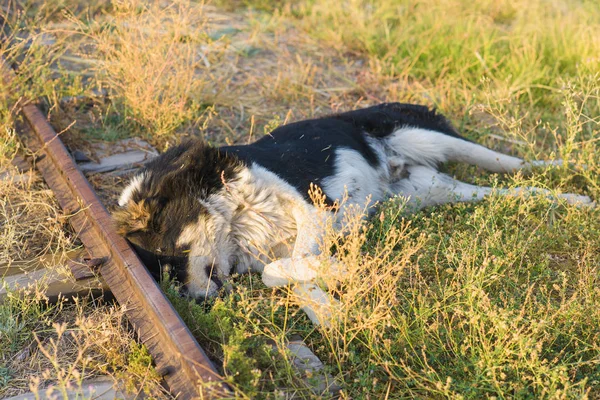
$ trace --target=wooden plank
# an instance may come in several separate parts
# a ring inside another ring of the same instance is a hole
[[[66,273],[48,269],[37,269],[32,271],[4,277],[0,279],[0,305],[4,302],[9,293],[13,293],[18,290],[36,286],[39,285],[43,287],[45,295],[52,299],[60,296],[69,297],[78,294],[85,294],[96,291],[100,291],[109,289],[99,278],[92,274],[87,275],[78,279],[73,279],[73,277]]]
[[[69,251],[60,258],[53,254],[48,254],[32,260],[28,260],[7,262],[0,262],[0,279],[8,276],[31,272],[39,269],[43,269],[50,265],[58,264],[65,260],[73,262],[77,262],[77,260],[83,260],[87,254],[84,249]]]
[[[56,299],[60,295],[66,297],[77,295],[84,295],[94,292],[109,291],[108,287],[98,275],[94,274],[92,270],[83,260],[88,254],[82,248],[66,253],[65,257],[58,257],[52,254],[46,255],[33,260],[0,263],[0,304],[4,302],[9,293],[35,286],[42,286],[45,295],[52,299]],[[46,268],[50,266],[55,266],[61,264],[69,270],[62,268]]]
[[[96,378],[90,380],[82,381],[79,389],[75,388],[66,391],[67,399],[86,399],[103,400],[126,399],[135,399],[137,396],[129,395],[115,388],[115,382],[110,378]],[[32,392],[19,395],[5,399],[6,400],[31,400],[41,398],[52,398],[46,394],[46,390],[45,389],[36,394]],[[59,389],[56,389],[50,394],[58,399]]]

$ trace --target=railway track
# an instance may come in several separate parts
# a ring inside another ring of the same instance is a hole
[[[90,276],[98,272],[118,302],[125,307],[128,319],[154,359],[157,371],[163,376],[172,394],[181,399],[202,398],[218,398],[226,396],[230,393],[214,366],[129,244],[114,229],[110,215],[52,127],[35,103],[22,102],[19,112],[25,122],[18,125],[18,133],[23,143],[32,155],[31,161],[55,195],[64,213],[69,216],[69,222],[83,244],[88,255],[89,270],[80,270],[81,276]],[[1,77],[6,81],[16,78],[15,71],[0,58]]]

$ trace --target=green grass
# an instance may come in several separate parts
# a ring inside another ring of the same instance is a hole
[[[487,395],[536,398],[564,395],[580,397],[589,389],[596,393],[600,386],[598,312],[598,292],[592,289],[598,285],[598,262],[594,257],[599,247],[597,212],[567,209],[545,202],[493,198],[479,205],[455,205],[429,210],[409,217],[417,234],[427,236],[427,241],[411,269],[415,277],[398,291],[398,305],[390,310],[391,324],[381,338],[371,337],[377,330],[367,334],[363,341],[367,346],[359,345],[369,355],[371,367],[380,372],[382,381],[393,382],[395,393],[407,395],[479,398]],[[366,392],[378,390],[373,384]]]
[[[347,265],[356,265],[356,278],[333,290],[347,306],[342,313],[342,324],[314,333],[302,318],[265,319],[266,332],[287,327],[286,335],[301,332],[344,382],[344,393],[353,398],[449,397],[454,398],[510,397],[523,398],[580,398],[600,395],[600,346],[598,282],[600,274],[599,212],[553,204],[543,199],[514,199],[492,198],[480,204],[437,207],[412,215],[398,214],[398,203],[391,201],[383,206],[383,221],[374,218],[353,259],[343,255]],[[320,42],[365,58],[377,75],[405,82],[407,90],[389,101],[418,101],[439,107],[470,137],[493,146],[504,143],[489,138],[489,133],[524,142],[508,150],[532,158],[561,157],[588,169],[566,167],[538,172],[530,177],[502,178],[501,185],[528,184],[598,196],[598,157],[597,152],[600,79],[597,71],[600,29],[594,22],[600,15],[598,3],[567,1],[539,2],[390,1],[312,2],[285,7],[283,13]],[[449,170],[466,180],[497,185],[497,178],[471,168],[453,166]],[[375,264],[381,280],[367,286],[363,282]],[[410,228],[410,234],[398,241],[397,233]],[[255,294],[257,310],[267,302]],[[380,249],[397,240],[390,254]],[[273,315],[276,306],[260,315]]]
[[[71,30],[55,32],[60,40],[52,47],[37,45],[26,51],[21,43],[5,50],[5,57],[23,56],[31,63],[13,89],[3,92],[2,120],[11,123],[9,102],[25,94],[46,99],[52,119],[61,114],[66,126],[75,118],[59,103],[62,96],[90,95],[79,76],[46,68],[68,50],[96,59],[94,83],[110,93],[88,126],[74,125],[86,138],[113,140],[135,133],[167,146],[188,136],[202,136],[213,143],[246,142],[289,120],[385,101],[417,102],[438,107],[468,138],[496,149],[531,159],[563,158],[573,166],[536,170],[530,176],[503,177],[460,165],[446,166],[448,172],[465,181],[501,187],[530,185],[600,198],[599,116],[600,112],[600,3],[582,0],[483,1],[444,0],[351,0],[339,3],[318,0],[281,3],[249,0],[230,5],[233,15],[184,1],[168,7],[134,4],[94,4],[89,13],[71,15]],[[342,239],[331,231],[323,248],[333,249],[349,270],[339,284],[326,276],[320,284],[341,300],[338,318],[331,328],[313,328],[289,291],[266,289],[257,275],[233,278],[233,293],[200,305],[178,297],[171,282],[164,282],[163,289],[240,398],[282,398],[284,389],[306,398],[315,397],[296,374],[283,344],[293,335],[300,334],[343,385],[343,398],[596,398],[600,396],[600,211],[553,203],[542,197],[510,198],[491,197],[480,203],[439,206],[410,215],[397,198],[382,204],[364,230],[356,220],[351,235]],[[18,306],[2,317],[2,353],[11,354],[30,340],[27,308]],[[79,4],[57,4],[40,10],[34,7],[16,26],[25,29],[62,19],[61,10],[83,10]],[[147,371],[148,355],[132,347],[129,362],[120,361],[112,369]],[[8,130],[0,152],[5,163],[19,146]],[[0,354],[0,386],[14,375]],[[227,21],[213,29],[209,18]]]
[[[129,123],[124,116],[115,112],[111,112],[109,107],[106,114],[101,117],[100,123],[85,127],[82,133],[85,138],[108,141],[115,141],[132,136],[132,132],[139,130],[139,127]]]
[[[535,119],[540,115],[548,117],[560,106],[560,96],[555,95],[564,85],[565,79],[597,73],[600,27],[595,23],[600,13],[600,4],[590,1],[481,1],[471,2],[462,0],[440,1],[371,1],[355,0],[343,5],[317,1],[294,7],[294,13],[299,19],[299,23],[320,39],[337,48],[353,50],[383,64],[382,73],[405,79],[418,81],[426,93],[428,101],[450,111],[468,108],[475,102],[482,102],[488,91],[501,101],[509,99],[519,111],[525,106]]]

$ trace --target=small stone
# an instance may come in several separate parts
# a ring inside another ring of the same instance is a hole
[[[303,379],[315,394],[321,395],[327,392],[334,394],[340,391],[341,387],[331,375],[322,371],[325,368],[323,362],[313,353],[299,336],[293,336],[287,346],[288,349],[293,356],[293,364],[295,368],[301,375]]]

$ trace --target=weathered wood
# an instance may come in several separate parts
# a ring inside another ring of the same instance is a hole
[[[83,266],[79,266],[79,279],[75,278],[67,273],[59,270],[47,269],[37,269],[27,272],[6,276],[0,279],[0,304],[4,302],[9,293],[13,293],[18,290],[38,286],[43,287],[43,291],[46,296],[52,299],[59,296],[68,297],[78,294],[84,294],[96,291],[108,290],[108,288],[101,280],[93,274],[89,272],[89,268]]]
[[[39,269],[43,269],[50,265],[55,264],[63,263],[67,261],[72,261],[81,260],[88,254],[84,251],[86,250],[79,249],[68,252],[59,257],[53,254],[49,254],[30,260],[4,262],[0,262],[0,279],[8,276],[31,272]]]
[[[82,248],[68,252],[62,258],[51,254],[46,255],[33,260],[6,262],[0,263],[0,304],[4,302],[9,293],[19,290],[37,286],[42,288],[45,295],[51,299],[56,299],[60,296],[68,297],[80,294],[86,294],[108,290],[108,287],[98,275],[94,273],[90,267],[81,262],[88,254]],[[49,268],[47,267],[61,265],[67,268]]]
[[[119,169],[129,169],[141,165],[152,158],[153,154],[140,150],[132,150],[124,153],[118,153],[100,159],[98,163],[90,162],[79,164],[79,168],[84,172],[91,173],[103,173],[113,171]]]
[[[138,138],[128,138],[109,144],[95,142],[86,148],[90,150],[97,162],[94,161],[81,151],[76,149],[72,153],[73,158],[77,161],[79,169],[86,174],[91,173],[105,173],[117,170],[129,170],[137,168],[141,166],[146,162],[160,154],[149,143]]]
[[[83,381],[80,388],[71,389],[67,390],[67,399],[87,399],[102,400],[125,399],[134,399],[136,396],[126,394],[114,387],[114,381],[109,378],[97,378],[94,379]],[[36,394],[32,392],[19,395],[5,399],[6,400],[32,400],[38,398],[45,399],[45,389]],[[58,388],[51,394],[58,398]]]

